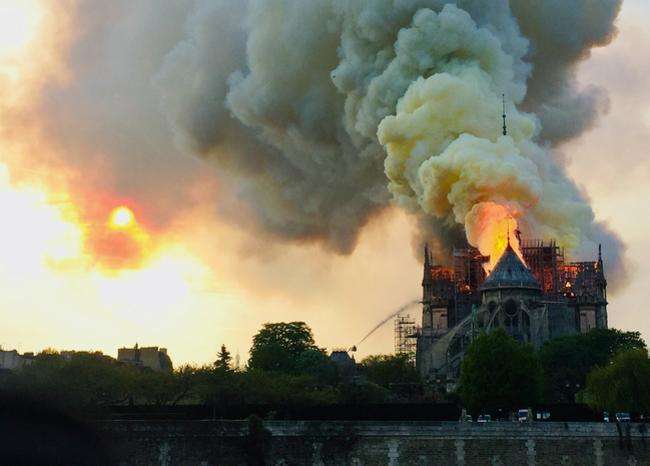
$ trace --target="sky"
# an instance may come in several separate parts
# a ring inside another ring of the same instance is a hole
[[[650,137],[650,84],[646,78],[650,67],[650,56],[637,53],[640,46],[647,43],[650,35],[643,23],[650,14],[650,6],[642,0],[625,0],[618,24],[620,34],[610,46],[595,50],[591,58],[581,65],[579,79],[584,85],[595,84],[608,90],[610,103],[609,113],[601,118],[595,128],[565,146],[564,151],[569,158],[570,173],[587,192],[598,217],[608,222],[622,237],[627,247],[626,256],[630,272],[625,286],[617,293],[609,295],[608,311],[610,326],[627,330],[639,330],[646,341],[650,340],[650,324],[645,317],[644,303],[648,296],[647,286],[650,269],[650,253],[647,240],[650,236],[650,222],[646,219],[647,201],[650,191],[650,160],[647,156],[647,142]]]
[[[0,344],[4,350],[39,351],[45,348],[99,350],[115,357],[119,346],[165,346],[175,364],[211,362],[222,343],[245,359],[253,334],[266,322],[301,320],[312,326],[319,347],[350,348],[393,310],[421,295],[421,263],[414,253],[417,220],[395,205],[369,217],[349,255],[336,253],[319,241],[283,241],[261,232],[248,214],[250,208],[206,160],[189,153],[170,129],[153,89],[161,63],[155,60],[183,36],[183,21],[175,21],[175,10],[162,14],[151,32],[140,20],[151,13],[146,1],[135,4],[133,14],[124,20],[119,9],[103,4],[89,15],[84,2],[67,1],[62,9],[38,0],[0,0],[0,143],[0,317]],[[626,246],[625,259],[629,273],[621,287],[609,294],[609,326],[638,331],[650,341],[650,321],[645,317],[650,261],[650,222],[646,214],[650,188],[650,161],[645,153],[650,134],[650,56],[639,51],[650,39],[644,20],[650,16],[650,6],[643,0],[626,0],[617,23],[619,34],[609,46],[597,49],[578,68],[580,86],[598,85],[608,92],[609,109],[591,129],[561,146],[570,174],[590,200],[597,217],[619,234]],[[390,322],[359,347],[359,356],[393,351],[393,330]],[[97,40],[103,33],[102,23],[119,24],[108,42]],[[418,309],[410,309],[411,315],[419,319]]]

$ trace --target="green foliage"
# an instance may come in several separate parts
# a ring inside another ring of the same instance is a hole
[[[333,363],[324,350],[312,348],[304,351],[299,354],[295,361],[295,373],[307,375],[317,380],[320,384],[332,385],[336,384],[339,379],[336,364]]]
[[[361,380],[348,373],[344,383],[337,366],[324,351],[316,346],[311,330],[304,322],[267,324],[255,335],[249,365],[245,371],[233,370],[231,353],[222,344],[215,363],[202,367],[183,366],[175,370],[158,371],[119,362],[100,353],[71,353],[64,356],[53,350],[47,350],[37,356],[31,365],[4,374],[0,381],[0,389],[54,403],[66,410],[86,414],[92,414],[115,405],[171,406],[181,404],[208,404],[224,412],[231,406],[244,405],[314,406],[341,403],[378,403],[398,398],[403,387],[419,386],[419,375],[406,355],[390,356],[373,356],[364,360]]]
[[[3,380],[3,389],[24,395],[26,397],[43,400],[71,411],[97,409],[127,401],[136,386],[137,372],[132,368],[123,366],[113,359],[98,353],[75,353],[68,359],[51,350],[37,355],[31,364],[13,372]]]
[[[395,355],[384,355],[370,356],[364,359],[361,363],[363,373],[369,381],[388,389],[397,384],[420,384],[420,377],[408,354],[397,354]]]
[[[389,390],[372,382],[364,381],[350,383],[342,384],[339,387],[339,401],[343,404],[375,404],[382,403],[388,400],[391,394]]]
[[[251,369],[292,373],[297,373],[297,360],[302,353],[309,350],[317,350],[311,329],[303,322],[291,322],[289,323],[268,323],[254,336],[248,365]]]
[[[624,332],[614,329],[595,329],[585,334],[562,337],[547,342],[540,350],[540,358],[545,374],[545,394],[549,402],[573,402],[577,392],[585,387],[587,374],[595,367],[605,365],[617,352],[645,348],[645,343],[641,338],[639,332]]]
[[[214,405],[222,407],[242,402],[242,374],[236,371],[230,370],[224,370],[212,367],[202,367],[195,370],[194,385],[193,392],[196,399],[199,403]]]
[[[136,386],[132,393],[132,397],[131,402],[136,402],[140,404],[161,406],[178,404],[189,398],[195,383],[196,373],[196,369],[189,365],[185,365],[172,372],[158,372],[147,368],[141,369],[137,369]]]
[[[246,404],[272,404],[289,406],[293,405],[297,406],[324,405],[336,403],[338,399],[338,393],[335,387],[328,385],[323,385],[317,378],[307,375],[297,375],[275,372],[254,370],[250,370],[242,375],[242,401]]]
[[[134,403],[140,404],[163,405],[179,403],[189,395],[193,383],[194,371],[190,366],[184,366],[174,372],[158,372],[121,363],[100,353],[77,352],[65,357],[54,351],[48,350],[36,356],[32,363],[12,372],[2,379],[1,389],[31,398],[49,402],[70,412],[78,411],[93,412],[114,405]]]
[[[488,334],[483,334],[477,337],[467,349],[462,365],[458,392],[463,403],[473,414],[483,410],[505,409],[527,407],[539,401],[541,395],[543,374],[539,361],[532,347],[520,344],[502,329],[498,329]]]
[[[635,412],[650,413],[650,364],[647,349],[631,349],[618,353],[610,363],[595,369],[588,375],[584,399],[592,407],[598,409],[604,409],[614,412]]]
[[[222,371],[228,371],[232,370],[231,363],[232,358],[230,353],[224,344],[222,344],[221,348],[218,354],[217,359],[214,364],[215,368]]]

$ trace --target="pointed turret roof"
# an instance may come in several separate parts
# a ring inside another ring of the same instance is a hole
[[[509,288],[524,288],[538,290],[542,289],[540,284],[519,257],[508,242],[506,249],[494,268],[480,288],[481,290],[485,290]]]

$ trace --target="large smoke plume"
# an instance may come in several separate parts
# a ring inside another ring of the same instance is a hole
[[[526,236],[557,239],[575,256],[593,253],[598,242],[604,242],[610,266],[620,267],[623,247],[619,239],[596,220],[587,200],[565,171],[555,145],[583,133],[607,106],[606,94],[598,88],[577,89],[575,67],[593,48],[610,42],[622,0],[575,0],[542,2],[530,0],[372,0],[349,2],[341,0],[253,0],[247,3],[224,1],[198,1],[188,19],[184,38],[168,53],[155,79],[165,113],[179,144],[213,162],[226,182],[252,207],[259,228],[289,240],[320,240],[333,250],[345,253],[353,250],[358,233],[368,219],[394,201],[419,216],[425,238],[433,239],[443,252],[463,229],[470,243],[491,252],[502,225],[514,218]],[[509,135],[500,136],[501,93],[507,97]]]

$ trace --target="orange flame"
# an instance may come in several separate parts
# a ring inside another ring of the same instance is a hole
[[[518,229],[518,209],[514,206],[499,204],[492,202],[483,202],[474,206],[467,216],[466,223],[466,230],[469,243],[479,249],[482,254],[490,257],[489,263],[485,264],[485,268],[488,273],[492,270],[502,255],[509,243],[518,256],[523,260],[518,237],[515,233]]]

